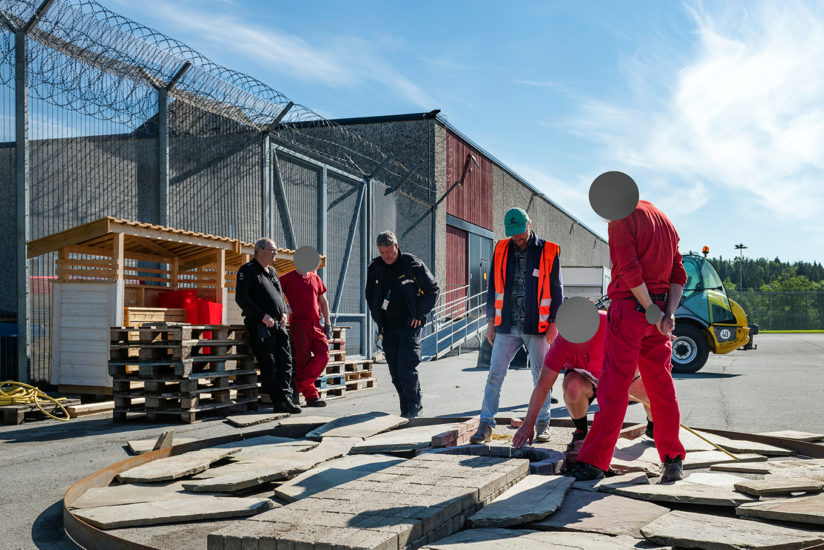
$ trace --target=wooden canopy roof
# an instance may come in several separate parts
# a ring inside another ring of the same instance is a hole
[[[117,235],[123,234],[123,254],[126,258],[167,263],[177,259],[179,271],[186,271],[213,263],[218,250],[225,250],[225,266],[238,266],[254,254],[254,244],[231,238],[111,217],[106,217],[29,242],[27,246],[28,259],[67,248],[72,252],[77,253],[112,257]],[[279,275],[295,269],[293,250],[278,248],[274,265]],[[326,256],[321,256],[320,268],[326,265]]]

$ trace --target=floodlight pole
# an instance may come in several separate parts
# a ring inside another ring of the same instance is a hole
[[[735,249],[740,250],[739,274],[739,292],[743,291],[743,249],[749,248],[742,243],[740,243],[735,245]]]

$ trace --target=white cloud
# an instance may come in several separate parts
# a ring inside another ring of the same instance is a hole
[[[399,72],[380,50],[380,45],[357,37],[328,36],[323,47],[314,46],[297,35],[243,21],[230,14],[198,11],[194,4],[181,5],[150,0],[144,3],[143,11],[175,23],[181,34],[196,34],[199,41],[206,41],[270,67],[293,78],[330,87],[363,88],[375,93],[376,86],[385,88],[418,107],[430,109],[437,102],[411,79]],[[276,82],[267,82],[274,88],[278,87]]]
[[[714,13],[702,4],[688,7],[695,26],[696,43],[692,58],[673,73],[672,63],[626,63],[627,77],[637,101],[631,104],[592,99],[585,101],[579,114],[566,121],[567,131],[588,137],[603,146],[605,159],[624,168],[635,177],[660,177],[669,182],[668,186],[646,182],[655,190],[663,207],[666,202],[695,210],[707,201],[716,186],[732,192],[749,208],[761,209],[784,219],[817,224],[824,214],[824,187],[821,183],[824,161],[824,70],[824,4],[749,3],[713,5]],[[668,78],[671,82],[662,101],[649,103],[650,89]],[[646,80],[649,89],[635,89]],[[666,193],[677,182],[677,192]]]

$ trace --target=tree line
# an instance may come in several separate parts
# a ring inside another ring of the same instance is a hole
[[[709,260],[715,268],[723,282],[727,291],[739,290],[739,280],[743,279],[742,289],[765,292],[794,291],[824,291],[824,265],[818,262],[811,262],[797,261],[792,263],[782,261],[778,258],[771,260],[763,258],[746,258],[734,257],[728,259],[720,256]]]

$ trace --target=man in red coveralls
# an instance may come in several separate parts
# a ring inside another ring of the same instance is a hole
[[[325,296],[327,289],[318,275],[312,271],[304,272],[299,268],[282,276],[280,280],[285,295],[292,311],[290,322],[290,330],[294,348],[294,369],[293,384],[304,397],[308,407],[326,407],[325,401],[319,397],[319,393],[314,384],[318,377],[324,372],[329,360],[329,346],[328,339],[331,335],[331,330],[328,301]],[[320,325],[321,313],[325,321],[324,325]]]
[[[575,427],[570,449],[574,448],[576,442],[584,439],[588,433],[587,414],[588,407],[596,397],[597,385],[602,372],[604,353],[604,341],[607,330],[607,315],[605,311],[598,311],[599,325],[594,336],[585,342],[579,343],[571,342],[559,334],[547,353],[544,362],[544,366],[531,397],[527,414],[522,425],[513,437],[512,446],[518,448],[533,440],[538,411],[561,371],[565,368],[566,372],[563,380],[564,400]],[[646,400],[647,396],[641,378],[636,378],[632,383],[629,392],[631,396]]]
[[[683,479],[682,460],[686,453],[679,439],[680,412],[670,369],[672,331],[675,325],[674,313],[680,301],[686,276],[678,246],[679,238],[671,222],[665,214],[648,201],[640,200],[628,216],[608,222],[608,233],[613,276],[607,291],[611,301],[608,314],[608,330],[605,339],[605,361],[598,387],[599,411],[578,455],[578,464],[567,473],[579,480],[599,479],[609,467],[628,404],[628,394],[637,366],[646,387],[655,424],[654,439],[663,467],[661,483]]]

